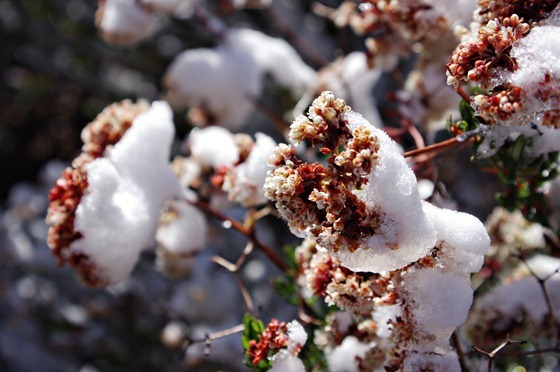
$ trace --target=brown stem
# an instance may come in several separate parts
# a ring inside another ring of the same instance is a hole
[[[464,100],[468,103],[470,104],[472,100],[471,99],[470,97],[464,90],[461,86],[457,86],[456,91],[461,97]]]
[[[233,327],[220,331],[215,332],[208,334],[202,339],[193,339],[189,338],[185,341],[185,345],[183,347],[183,354],[186,354],[187,350],[191,345],[205,342],[206,346],[204,351],[205,355],[209,355],[210,349],[211,342],[212,342],[218,339],[226,337],[243,331],[245,328],[243,324],[240,324]]]
[[[459,361],[461,368],[461,370],[466,370],[465,365],[465,355],[456,332],[454,332],[451,339],[454,347],[457,353]]]
[[[503,342],[493,350],[491,352],[487,352],[473,345],[473,349],[479,353],[483,354],[484,355],[488,358],[488,372],[492,371],[493,364],[493,360],[500,351],[501,351],[508,346],[514,344],[522,344],[526,342],[527,341],[512,340],[510,339],[508,334],[506,341]]]
[[[523,255],[519,254],[518,257],[524,264],[528,269],[531,275],[536,279],[543,294],[546,303],[547,309],[548,314],[547,315],[549,323],[555,339],[555,345],[557,348],[560,347],[560,335],[554,314],[552,303],[548,292],[546,288],[546,281],[559,272],[559,267],[551,274],[544,278],[539,277],[533,270],[530,266],[525,259]]]
[[[187,200],[187,202],[209,215],[225,223],[237,231],[244,235],[251,241],[252,241],[256,249],[257,249],[267,256],[280,270],[284,272],[288,270],[289,268],[288,264],[271,248],[260,241],[253,230],[245,226],[238,221],[229,217],[218,211],[211,208],[208,204],[198,201]]]
[[[411,157],[430,152],[437,151],[450,147],[455,146],[461,142],[455,137],[450,139],[431,145],[421,148],[413,150],[403,153],[404,158]]]
[[[308,324],[313,324],[319,326],[323,325],[323,322],[321,320],[314,317],[308,314],[308,312],[313,312],[311,308],[309,306],[305,301],[305,300],[301,298],[299,299],[298,312],[298,316],[301,321]]]

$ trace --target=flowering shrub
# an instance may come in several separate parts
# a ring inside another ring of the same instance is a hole
[[[166,32],[169,24],[197,25],[211,42],[199,43],[173,55],[161,78],[159,99],[123,100],[109,105],[82,130],[82,151],[62,173],[49,193],[47,242],[59,265],[74,267],[81,281],[91,288],[113,290],[129,280],[140,262],[148,257],[163,276],[169,293],[189,292],[189,302],[178,296],[165,307],[168,324],[162,330],[162,341],[170,348],[179,348],[187,366],[191,350],[202,345],[209,358],[230,368],[281,371],[444,371],[504,369],[556,370],[560,348],[560,182],[557,174],[560,146],[560,50],[556,40],[560,25],[560,9],[557,1],[518,1],[370,0],[315,3],[308,8],[307,22],[330,24],[349,39],[342,55],[330,61],[305,40],[327,40],[327,29],[308,36],[300,23],[283,24],[272,1],[213,1],[99,0],[95,23],[101,37],[114,48],[134,48]],[[225,337],[237,337],[239,358],[223,359],[213,345]],[[220,325],[197,334],[175,318],[180,312],[191,324],[226,317]],[[257,16],[274,23],[283,38],[246,25]],[[489,192],[478,179],[482,174],[498,191],[494,203],[476,204]],[[471,150],[473,176],[461,172],[459,151]],[[216,284],[212,277],[224,276],[228,279]],[[267,318],[276,305],[281,311]]]

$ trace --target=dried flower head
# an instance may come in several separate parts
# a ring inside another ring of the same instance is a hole
[[[559,0],[478,0],[478,8],[476,13],[481,23],[485,23],[491,20],[497,19],[500,21],[515,14],[522,18],[527,22],[535,22],[547,17],[550,12],[559,4]]]
[[[498,78],[498,69],[504,69],[508,71],[514,71],[517,66],[515,61],[509,54],[513,43],[524,36],[531,27],[516,15],[500,20],[496,19],[490,21],[479,29],[477,39],[473,41],[467,41],[460,44],[455,50],[447,67],[448,83],[456,86],[462,81],[470,81],[478,83],[481,87],[486,88],[495,83]]]

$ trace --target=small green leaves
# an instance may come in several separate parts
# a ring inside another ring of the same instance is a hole
[[[529,221],[548,225],[547,217],[548,212],[542,188],[545,182],[555,178],[558,172],[556,160],[558,156],[557,152],[542,155],[535,159],[526,157],[526,149],[532,145],[531,141],[521,134],[520,136],[501,147],[494,156],[489,159],[490,164],[498,171],[498,177],[505,187],[504,191],[496,195],[496,199],[499,205],[511,211],[519,209]]]
[[[453,135],[457,136],[463,133],[476,129],[481,123],[479,119],[475,114],[475,112],[471,106],[465,100],[461,100],[459,104],[459,109],[461,120],[453,121],[450,117],[448,125],[448,129]]]
[[[267,359],[262,359],[255,365],[248,352],[251,344],[254,343],[258,343],[259,339],[263,333],[265,329],[263,322],[247,313],[244,317],[243,321],[244,329],[241,340],[244,351],[244,363],[254,371],[266,371],[271,368],[272,363]]]

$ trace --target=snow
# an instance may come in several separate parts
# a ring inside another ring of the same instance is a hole
[[[281,350],[275,355],[272,367],[268,372],[305,372],[305,367],[302,361],[296,356],[295,356],[286,350]]]
[[[424,203],[424,210],[431,220],[434,227],[437,232],[437,238],[438,244],[442,244],[444,252],[442,260],[448,269],[455,271],[462,271],[472,273],[477,272],[482,267],[484,256],[488,249],[490,244],[490,239],[482,222],[477,218],[469,214],[452,210],[439,208],[428,203]]]
[[[255,144],[246,160],[229,171],[225,178],[223,188],[229,195],[229,199],[240,203],[244,206],[253,206],[266,203],[266,199],[263,188],[267,173],[270,168],[267,164],[267,160],[274,151],[277,144],[272,138],[262,133],[255,133],[256,140]]]
[[[133,0],[106,0],[103,6],[102,11],[97,13],[103,15],[97,21],[98,26],[107,41],[117,44],[126,45],[134,45],[152,36],[156,31],[158,27],[157,19],[153,17]]]
[[[263,77],[267,73],[280,85],[288,88],[298,97],[314,81],[315,72],[303,62],[297,53],[286,41],[268,36],[258,31],[247,29],[230,29],[225,35],[223,43],[214,49],[205,48],[191,49],[180,54],[173,60],[164,77],[164,84],[168,91],[167,98],[174,107],[181,108],[185,106],[194,107],[202,107],[209,110],[215,120],[215,124],[234,130],[239,129],[247,120],[253,109],[253,100],[259,96],[262,86]]]
[[[456,352],[450,352],[443,355],[437,354],[413,353],[409,353],[403,363],[403,371],[407,372],[426,371],[435,371],[458,372],[462,371]]]
[[[469,277],[460,273],[446,272],[434,269],[422,269],[405,275],[407,299],[409,306],[414,309],[413,318],[418,331],[436,335],[446,343],[456,327],[465,322],[473,299],[473,292],[470,286],[470,281]]]
[[[176,56],[166,72],[164,78],[164,84],[168,91],[166,99],[176,108],[188,107],[202,107],[208,110],[215,119],[215,123],[231,129],[237,129],[247,120],[253,109],[252,98],[258,96],[261,89],[261,72],[257,64],[248,53],[239,52],[228,46],[227,41],[226,44],[214,49],[203,48],[187,50]]]
[[[421,203],[416,181],[416,177],[402,156],[399,147],[383,131],[376,128],[364,119],[361,115],[351,111],[345,115],[351,130],[362,125],[368,127],[380,141],[379,160],[380,164],[374,167],[363,191],[356,192],[369,208],[374,208],[382,212],[382,224],[379,232],[371,237],[355,252],[340,250],[333,254],[339,258],[345,266],[354,271],[382,272],[398,269],[426,255],[436,242],[436,234],[429,220],[425,215]]]
[[[170,201],[168,204],[168,209],[177,214],[176,218],[168,223],[160,225],[157,231],[156,240],[165,250],[174,254],[189,253],[193,253],[201,249],[205,246],[208,227],[206,219],[203,213],[198,209],[188,203],[176,201]]]
[[[357,364],[357,358],[364,358],[366,352],[372,348],[376,344],[367,344],[360,342],[355,336],[347,336],[340,345],[336,347],[331,351],[325,353],[328,363],[330,371],[343,372],[351,372],[358,371]]]
[[[217,168],[221,166],[231,166],[239,160],[239,150],[234,141],[233,136],[227,129],[221,127],[214,126],[201,129],[195,129],[191,131],[186,141],[186,145],[191,154],[191,158],[199,163],[201,167],[206,168],[210,167]]]
[[[152,243],[155,235],[159,213],[166,200],[181,193],[179,185],[168,164],[170,147],[174,134],[171,109],[165,102],[154,102],[149,110],[139,115],[133,122],[131,127],[114,147],[107,157],[99,158],[86,166],[88,178],[88,192],[82,199],[77,209],[75,222],[76,230],[82,232],[83,238],[71,243],[70,250],[87,255],[96,267],[100,276],[109,283],[115,283],[123,279],[129,274],[136,262],[141,251]]]
[[[294,48],[284,40],[272,37],[258,31],[249,29],[232,29],[228,37],[228,46],[240,52],[244,52],[248,55],[251,55],[253,59],[262,71],[269,74],[280,85],[289,88],[297,95],[302,94],[305,89],[311,85],[315,78],[315,72],[312,68],[305,64]]]
[[[308,336],[305,330],[301,324],[298,321],[294,320],[287,324],[288,344],[288,351],[297,354],[301,348],[305,345]]]

